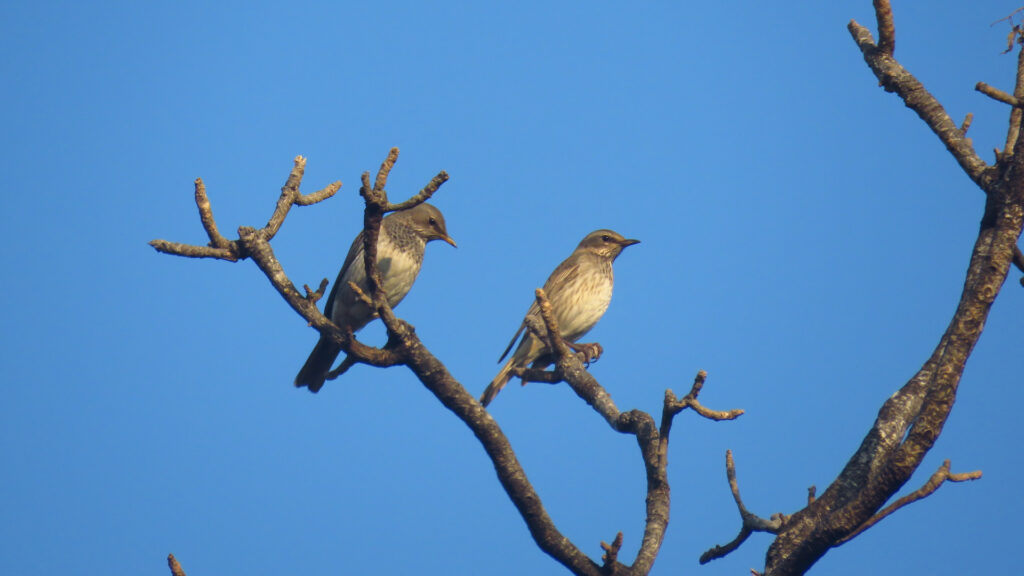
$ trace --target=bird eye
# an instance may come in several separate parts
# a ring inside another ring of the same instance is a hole
[[[611,237],[607,235],[603,235],[602,237],[602,241],[606,242],[610,242],[611,241]]]
[[[432,226],[436,226],[437,222],[435,218],[431,217],[430,219],[429,217],[429,224]]]

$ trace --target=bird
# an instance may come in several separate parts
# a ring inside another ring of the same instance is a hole
[[[391,213],[382,220],[377,247],[377,262],[384,292],[391,307],[397,306],[408,293],[420,271],[427,243],[438,239],[456,247],[456,243],[448,234],[444,217],[438,208],[425,202],[412,208]],[[353,241],[326,302],[324,314],[341,329],[356,332],[378,316],[349,285],[354,282],[366,294],[371,294],[365,271],[362,230]],[[323,334],[294,380],[295,387],[308,387],[309,391],[315,393],[321,389],[331,368],[342,348],[335,342]]]
[[[607,309],[611,300],[614,281],[612,263],[626,247],[640,243],[635,239],[628,239],[610,229],[600,229],[586,235],[570,256],[557,266],[545,283],[543,289],[550,303],[561,336],[574,350],[586,352],[589,357],[596,354],[592,347],[576,346],[575,342],[595,326]],[[544,368],[553,362],[547,343],[526,327],[531,317],[540,321],[540,307],[535,301],[530,307],[522,324],[498,361],[502,362],[518,339],[520,344],[479,398],[482,405],[487,406],[512,377],[512,370],[532,364],[534,368]]]

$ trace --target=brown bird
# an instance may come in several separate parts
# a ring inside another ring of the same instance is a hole
[[[602,229],[590,233],[582,240],[571,255],[558,266],[546,281],[543,288],[549,301],[562,338],[575,349],[581,349],[572,345],[594,327],[606,311],[611,300],[614,281],[612,263],[625,247],[637,244],[639,240],[627,239],[613,230]],[[528,323],[525,319],[499,360],[503,360],[522,334],[522,339],[512,356],[485,390],[479,401],[486,407],[513,376],[511,370],[533,364],[533,368],[544,368],[552,362],[551,352],[544,341],[526,328]],[[540,309],[535,301],[525,315],[540,320]]]
[[[384,291],[387,295],[389,305],[394,308],[409,292],[421,268],[426,244],[433,240],[442,240],[454,246],[456,242],[448,236],[444,217],[434,205],[423,203],[412,208],[390,214],[382,220],[378,242],[377,260]],[[366,294],[370,293],[364,266],[363,232],[360,232],[353,242],[327,300],[324,314],[343,330],[358,331],[378,315],[366,305],[348,283],[353,282]],[[294,381],[296,387],[307,386],[311,392],[318,392],[323,385],[330,370],[341,349],[336,343],[322,335]]]

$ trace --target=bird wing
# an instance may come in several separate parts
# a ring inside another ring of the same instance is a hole
[[[526,328],[526,321],[524,319],[516,333],[502,354],[498,361],[500,363],[509,353],[513,347],[520,338]],[[534,301],[528,311],[526,317],[533,315],[539,316],[539,307],[535,301]]]
[[[361,230],[355,238],[346,256],[346,258],[340,270],[329,294],[324,310],[324,314],[330,319],[332,315],[332,310],[336,296],[339,290],[346,272],[356,259],[363,254],[363,233]],[[358,263],[361,265],[362,261]]]
[[[563,299],[561,293],[567,285],[571,283],[579,273],[578,260],[575,253],[564,261],[554,270],[545,283],[544,290],[549,300],[553,302]],[[526,323],[525,319],[498,361],[500,363],[509,353],[526,328]],[[540,309],[535,299],[526,314],[526,318],[532,316],[540,317]]]

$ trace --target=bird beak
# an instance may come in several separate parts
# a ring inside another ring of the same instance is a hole
[[[441,238],[441,239],[452,246],[457,248],[457,245],[455,241],[450,237],[446,235]]]
[[[625,239],[618,243],[623,247],[623,248],[640,243],[640,240],[634,239]]]

